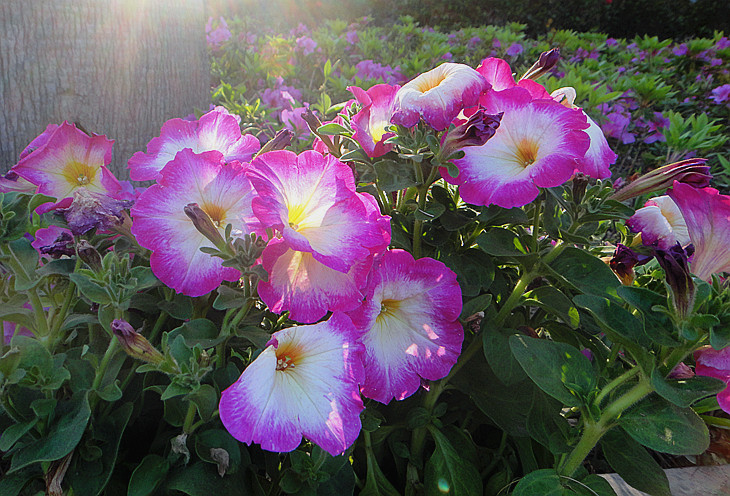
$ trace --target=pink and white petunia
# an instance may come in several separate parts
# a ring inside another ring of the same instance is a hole
[[[355,263],[347,273],[340,272],[325,265],[315,259],[312,253],[292,250],[284,239],[273,239],[267,246],[262,255],[262,265],[269,275],[268,281],[258,281],[258,295],[271,311],[279,314],[288,310],[290,319],[304,323],[313,323],[325,316],[328,311],[349,311],[359,306],[363,298],[361,290],[365,283],[374,257],[369,256]]]
[[[199,232],[183,210],[187,204],[196,203],[211,219],[222,235],[227,224],[231,224],[234,232],[245,234],[256,232],[260,235],[251,207],[254,192],[245,174],[244,166],[237,162],[225,163],[223,155],[218,150],[196,154],[185,148],[168,165],[164,174],[157,183],[141,194],[131,211],[133,219],[132,232],[141,246],[152,250],[150,264],[154,273],[163,283],[181,293],[191,296],[201,296],[218,287],[223,280],[232,281],[239,279],[240,273],[236,268],[222,266],[221,258],[211,256],[200,251],[200,247],[213,247],[212,242]]]
[[[179,151],[188,148],[197,153],[216,150],[223,154],[225,162],[249,162],[253,156],[260,148],[260,143],[253,135],[241,135],[239,121],[223,107],[217,107],[203,115],[196,121],[189,121],[182,119],[171,119],[163,124],[159,137],[155,137],[148,143],[147,152],[136,152],[128,162],[131,180],[144,181],[158,179],[165,165],[171,161]]]
[[[23,157],[11,170],[29,182],[38,186],[38,193],[54,197],[60,200],[71,197],[77,188],[84,188],[94,193],[114,195],[122,188],[118,181],[106,166],[111,162],[113,141],[98,135],[89,136],[78,129],[72,124],[65,122],[50,134],[41,146]]]
[[[678,243],[682,246],[686,246],[691,242],[686,223],[678,206],[668,195],[651,198],[646,202],[644,207],[638,209],[634,215],[626,221],[627,226],[634,232],[641,232],[642,243],[647,246],[653,246],[663,250],[667,250]]]
[[[390,228],[389,217],[380,214],[377,204],[372,196],[355,192],[354,177],[349,167],[331,156],[325,156],[315,151],[306,151],[299,155],[287,150],[279,150],[262,154],[253,161],[248,171],[249,177],[258,194],[253,201],[254,212],[265,228],[272,228],[280,232],[292,250],[311,253],[314,259],[335,270],[346,273],[358,262],[373,254],[383,251],[390,242]]]
[[[421,74],[400,88],[395,97],[395,111],[392,118],[393,123],[407,127],[414,127],[422,117],[429,126],[438,131],[446,129],[462,110],[476,105],[481,94],[489,90],[490,86],[484,77],[472,68],[464,64],[444,63],[428,72]]]
[[[456,280],[456,275],[441,262],[428,258],[414,259],[407,251],[393,250],[385,253],[370,276],[363,305],[349,313],[355,325],[363,334],[362,341],[365,347],[365,381],[362,387],[362,395],[387,404],[393,399],[401,400],[411,395],[419,388],[422,379],[437,380],[447,375],[459,356],[463,339],[463,329],[458,319],[462,308],[461,290]]]
[[[388,139],[396,134],[385,129],[390,125],[394,110],[395,96],[400,87],[399,85],[377,84],[366,91],[358,87],[351,86],[347,89],[353,93],[357,101],[362,107],[360,111],[352,117],[351,123],[354,130],[353,138],[357,141],[369,157],[379,157],[392,150],[393,145],[384,143]]]
[[[518,86],[528,91],[533,99],[545,99],[550,98],[550,95],[542,85],[530,79],[522,79],[518,82],[515,82],[510,66],[504,59],[490,57],[483,60],[477,68],[476,71],[483,75],[492,88],[492,92],[498,92]]]
[[[358,341],[358,334],[349,318],[341,313],[334,313],[329,320],[313,325],[291,327],[274,333],[266,348],[243,372],[238,380],[222,393],[219,409],[221,421],[230,434],[240,441],[249,444],[258,442],[265,451],[288,452],[298,448],[303,436],[334,456],[341,454],[349,448],[359,435],[361,424],[359,414],[364,408],[359,392],[359,384],[363,381],[362,346]]]
[[[695,188],[689,185],[675,181],[673,188],[667,193],[677,205],[686,223],[690,239],[695,250],[690,266],[692,273],[703,280],[709,281],[714,273],[730,272],[730,196],[722,195],[714,188]]]
[[[716,350],[709,346],[706,346],[694,352],[694,357],[696,362],[695,371],[695,375],[713,377],[723,381],[728,385],[725,389],[717,394],[717,400],[720,407],[725,412],[730,413],[730,347],[726,347],[721,350]]]
[[[518,86],[501,91],[501,110],[503,115],[494,135],[484,145],[464,147],[464,158],[453,161],[460,171],[457,177],[451,177],[446,168],[441,168],[442,175],[448,183],[459,185],[461,196],[466,202],[478,205],[496,205],[506,208],[518,207],[528,204],[538,196],[540,187],[554,187],[562,184],[572,177],[589,147],[590,139],[584,130],[589,126],[584,116],[551,100],[539,99],[533,100],[528,91]]]

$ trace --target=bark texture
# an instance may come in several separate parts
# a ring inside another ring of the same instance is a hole
[[[1,0],[0,5],[0,100],[2,111],[0,122],[0,171],[5,172],[16,163],[19,154],[49,123],[76,122],[90,132],[106,135],[115,140],[112,170],[119,179],[127,179],[126,162],[136,150],[144,150],[148,141],[158,133],[164,120],[189,114],[196,108],[207,110],[210,100],[210,67],[206,49],[204,0]]]

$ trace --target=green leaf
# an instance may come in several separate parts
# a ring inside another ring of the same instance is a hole
[[[119,387],[119,380],[115,380],[104,387],[99,388],[95,391],[98,396],[103,400],[109,402],[114,402],[120,399],[123,393]]]
[[[189,394],[191,393],[191,386],[183,385],[173,380],[165,389],[160,398],[163,401],[179,396]]]
[[[513,329],[500,329],[493,327],[492,322],[486,317],[482,322],[483,353],[490,367],[494,371],[498,371],[497,376],[500,382],[506,386],[510,386],[523,381],[527,378],[524,370],[512,352],[509,342],[510,337],[516,333]],[[476,339],[480,339],[477,335]]]
[[[220,331],[216,324],[207,319],[195,319],[185,323],[169,332],[168,337],[168,342],[172,343],[176,340],[178,336],[182,336],[186,345],[191,348],[199,344],[205,349],[213,347],[225,340],[225,336],[219,336]]]
[[[548,397],[540,390],[536,389],[533,396],[533,402],[528,412],[527,425],[531,437],[547,448],[554,454],[558,454],[567,453],[570,449],[567,440],[569,428],[568,422],[560,413],[562,406],[560,403]]]
[[[400,496],[401,493],[395,489],[382,472],[377,463],[373,454],[372,457],[368,458],[366,483],[360,493],[360,496]]]
[[[566,492],[561,483],[560,477],[554,469],[543,469],[531,472],[521,479],[512,492],[512,496],[563,496]]]
[[[534,253],[529,252],[528,248],[524,246],[519,237],[513,232],[507,229],[494,227],[487,231],[481,234],[477,237],[476,242],[480,249],[486,253],[493,256],[505,256],[516,257],[533,256]]]
[[[77,287],[84,296],[93,302],[102,305],[107,305],[113,302],[105,288],[87,276],[78,272],[76,272],[69,275],[70,280],[75,283]]]
[[[15,275],[14,290],[20,292],[25,291],[30,289],[40,282],[40,278],[35,273],[39,258],[38,253],[32,246],[30,241],[24,237],[14,240],[7,244],[7,249],[9,253],[10,261],[9,265],[14,271]]]
[[[37,478],[41,478],[43,475],[40,470],[40,466],[34,466],[17,472],[4,474],[0,479],[0,496],[18,496],[29,481]]]
[[[351,134],[351,131],[344,127],[338,124],[334,123],[329,123],[321,126],[317,129],[317,133],[323,135],[336,135],[347,134],[347,135]]]
[[[225,472],[227,474],[232,474],[240,469],[243,461],[244,467],[250,465],[250,459],[245,447],[235,439],[226,431],[222,429],[210,429],[196,435],[195,440],[195,450],[200,459],[207,462],[218,466],[218,462],[213,457],[211,450],[220,449],[225,450],[228,456],[228,466]],[[244,456],[242,457],[242,449]]]
[[[241,308],[247,301],[242,291],[223,285],[221,285],[217,290],[218,295],[213,303],[213,307],[217,310],[227,310],[233,308]]]
[[[579,481],[588,488],[583,492],[587,496],[618,496],[608,481],[604,478],[594,474],[592,474]]]
[[[175,294],[171,301],[164,300],[157,302],[157,307],[175,319],[184,321],[191,319],[193,315],[192,298],[181,294]]]
[[[29,430],[33,428],[40,419],[36,417],[28,421],[11,425],[4,430],[0,439],[0,451],[7,451],[11,449],[13,445],[25,435]]]
[[[670,403],[658,396],[652,395],[639,403],[623,414],[619,421],[624,430],[640,444],[660,452],[678,455],[698,455],[703,453],[709,445],[709,433],[706,425],[696,413],[690,408],[682,408]]]
[[[91,461],[85,461],[80,457],[75,457],[68,472],[67,477],[69,484],[74,490],[74,494],[96,496],[103,492],[111,476],[116,464],[120,441],[129,421],[134,405],[130,403],[126,403],[113,410],[111,414],[94,421],[90,434],[92,439],[101,449],[101,456]],[[94,474],[93,478],[88,474]]]
[[[508,209],[493,205],[487,207],[483,207],[477,219],[488,226],[499,226],[507,224],[525,224],[529,223],[529,219],[524,211],[520,208],[514,208]]]
[[[510,338],[510,346],[513,353],[527,374],[541,389],[567,406],[582,406],[586,397],[596,388],[597,380],[593,368],[589,360],[577,349],[570,345],[545,339],[537,339],[519,335],[515,335]]]
[[[606,460],[617,474],[623,478],[626,483],[639,490],[648,493],[653,496],[671,496],[670,488],[666,474],[655,460],[644,448],[621,429],[617,427],[606,433],[600,442]]]
[[[487,293],[488,294],[482,294],[476,297],[471,299],[464,304],[459,319],[463,320],[479,312],[485,311],[492,301],[492,295]]]
[[[446,207],[439,203],[433,203],[428,206],[425,210],[417,209],[414,213],[414,218],[417,220],[426,221],[430,221],[434,220],[438,218],[446,211]]]
[[[700,376],[696,376],[686,379],[666,379],[657,369],[653,369],[651,377],[652,385],[657,393],[664,398],[674,404],[680,407],[688,407],[697,401],[703,398],[714,395],[726,388],[726,385],[724,381],[712,377]]]
[[[495,278],[495,268],[491,258],[479,249],[471,248],[462,253],[447,254],[440,257],[440,261],[457,274],[457,281],[462,291],[462,295],[466,297],[477,296],[482,292],[488,290]]]
[[[61,275],[66,276],[75,271],[75,259],[66,258],[62,259],[52,260],[45,263],[36,270],[36,274],[42,277],[50,275]]]
[[[556,288],[552,286],[541,286],[525,294],[524,304],[528,306],[534,305],[539,307],[556,317],[560,319],[573,329],[577,328],[580,322],[579,312],[573,303],[566,295]]]
[[[583,250],[568,246],[549,266],[556,277],[583,293],[615,299],[618,297],[617,289],[622,285],[608,266],[595,256]]]
[[[387,193],[404,189],[417,185],[414,169],[406,164],[390,160],[382,160],[374,164],[374,166],[377,176],[378,187],[383,191]]]
[[[251,490],[252,482],[245,477],[246,471],[239,470],[234,474],[221,478],[218,474],[216,468],[210,464],[202,462],[197,463],[179,468],[169,474],[165,485],[166,491],[178,491],[189,496],[245,496],[254,492]]]
[[[439,496],[445,493],[455,496],[479,496],[483,494],[483,487],[480,475],[476,467],[464,459],[460,454],[451,444],[446,436],[433,426],[428,429],[432,435],[436,445],[434,452],[426,465],[424,483],[427,496]]]
[[[164,479],[170,469],[169,462],[160,456],[155,454],[150,454],[145,457],[134,470],[131,475],[127,491],[127,496],[148,496],[153,494],[155,490]]]
[[[664,313],[653,311],[652,308],[656,306],[666,306],[667,302],[667,297],[642,287],[630,286],[621,286],[618,290],[618,294],[621,298],[632,306],[640,311],[644,321],[645,332],[650,339],[656,343],[665,346],[676,346],[680,344],[678,340],[673,337],[674,326],[668,316]]]
[[[646,348],[651,347],[651,341],[644,331],[643,323],[618,303],[603,297],[585,294],[575,296],[573,300],[576,305],[587,310],[614,340],[620,339],[623,343],[634,343]]]
[[[65,456],[73,450],[80,440],[86,428],[91,413],[88,398],[88,392],[77,394],[68,402],[60,403],[57,410],[57,420],[51,425],[47,435],[21,448],[13,455],[10,469],[8,473],[14,472],[34,463],[57,460]]]
[[[199,415],[203,421],[207,421],[211,419],[213,414],[217,409],[219,397],[216,391],[210,384],[203,384],[195,391],[188,395],[187,399],[196,405]]]

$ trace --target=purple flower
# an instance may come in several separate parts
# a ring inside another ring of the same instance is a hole
[[[730,48],[730,41],[727,37],[723,36],[715,45],[715,49],[718,50],[722,50],[728,48]]]
[[[359,37],[356,30],[351,30],[346,33],[345,38],[348,43],[352,45],[353,45],[359,42]]]
[[[689,50],[688,46],[684,43],[681,44],[676,46],[672,49],[672,53],[676,56],[683,56],[687,54]]]
[[[523,48],[521,44],[517,43],[513,43],[506,51],[506,55],[510,56],[515,57],[519,55],[523,52]]]
[[[306,139],[311,134],[308,126],[302,117],[303,113],[307,111],[307,107],[299,107],[292,110],[282,110],[281,115],[281,120],[285,127],[292,132],[294,136],[300,139]]]
[[[605,43],[606,43],[606,46],[611,47],[617,46],[619,44],[618,40],[617,40],[613,38],[608,38]]]
[[[210,47],[215,49],[221,46],[225,42],[231,38],[231,33],[226,22],[223,18],[219,16],[218,25],[214,30],[213,25],[214,20],[213,17],[209,17],[208,21],[205,28],[207,42]]]
[[[469,49],[473,49],[481,43],[481,38],[477,36],[474,36],[468,40],[467,45]]]
[[[709,98],[717,104],[720,104],[726,102],[730,99],[730,84],[725,84],[712,90],[712,96]]]
[[[313,53],[317,47],[317,43],[312,39],[307,36],[303,36],[296,39],[296,44],[302,51],[304,55],[308,55]]]
[[[492,43],[492,47],[495,48],[501,48],[501,42],[497,39],[495,38]]]
[[[607,115],[608,121],[601,127],[605,135],[619,140],[624,144],[634,143],[635,139],[634,135],[627,130],[632,119],[627,115],[615,111]]]
[[[450,52],[448,52],[443,55],[442,55],[441,59],[444,60],[449,61],[453,60],[453,54]]]

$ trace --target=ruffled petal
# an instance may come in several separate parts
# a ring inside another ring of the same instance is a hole
[[[667,250],[679,242],[682,247],[690,243],[688,229],[678,205],[667,195],[649,199],[643,207],[638,209],[634,215],[626,221],[627,226],[634,232],[641,232],[642,243],[647,246],[654,246],[662,250]]]
[[[436,380],[447,375],[460,353],[464,330],[458,320],[461,309],[461,291],[456,280],[456,275],[442,263],[429,258],[415,259],[405,250],[393,250],[385,253],[376,269],[371,273],[365,301],[362,306],[349,313],[358,329],[364,333],[362,340],[366,350],[365,367],[366,377],[361,391],[365,396],[387,404],[393,398],[400,400],[414,393],[421,384],[421,379]]]
[[[356,440],[361,427],[359,415],[363,408],[358,386],[362,379],[361,346],[357,342],[357,335],[351,321],[344,314],[336,313],[327,321],[314,325],[287,328],[274,334],[268,346],[244,371],[237,382],[223,392],[219,407],[221,422],[236,439],[248,444],[259,443],[263,449],[280,452],[291,451],[299,445],[303,436],[334,456],[341,454]]]

